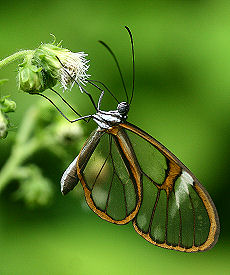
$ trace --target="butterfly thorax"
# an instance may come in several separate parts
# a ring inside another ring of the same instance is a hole
[[[129,104],[126,102],[122,102],[118,104],[117,109],[117,110],[106,111],[102,111],[100,110],[94,115],[93,116],[93,120],[97,123],[100,128],[104,129],[108,129],[115,125],[125,121],[127,119],[127,115],[129,110]]]

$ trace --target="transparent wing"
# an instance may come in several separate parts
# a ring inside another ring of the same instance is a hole
[[[133,147],[141,172],[141,179],[143,187],[142,196],[143,197],[140,209],[133,221],[134,228],[137,232],[148,241],[160,247],[182,251],[189,252],[203,251],[209,249],[216,243],[219,233],[219,221],[216,209],[209,195],[205,189],[185,166],[171,153],[162,145],[153,138],[135,126],[127,123],[120,125],[122,132],[125,129]]]
[[[129,159],[123,151],[118,148],[120,148],[115,136],[101,131],[95,131],[83,147],[79,155],[77,163],[77,168],[78,176],[84,189],[86,201],[91,209],[102,218],[110,222],[118,224],[125,224],[134,218],[139,209],[141,201],[141,189],[134,177],[140,175],[138,168],[130,169]],[[99,138],[95,138],[95,135],[99,136]]]

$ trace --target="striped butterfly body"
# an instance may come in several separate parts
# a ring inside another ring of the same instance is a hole
[[[76,186],[79,180],[83,187],[87,204],[101,218],[112,223],[122,225],[131,221],[137,233],[151,243],[160,247],[186,252],[195,252],[208,250],[214,246],[217,241],[219,233],[219,221],[217,212],[211,198],[205,189],[188,169],[174,155],[155,139],[142,130],[126,121],[130,105],[124,101],[118,104],[117,110],[105,112],[100,110],[90,117],[98,124],[98,128],[93,132],[81,150],[79,154],[66,170],[61,180],[61,192],[66,194]]]

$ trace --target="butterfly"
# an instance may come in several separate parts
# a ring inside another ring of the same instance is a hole
[[[120,225],[126,224],[131,221],[136,232],[150,243],[163,248],[186,252],[195,252],[208,250],[214,246],[218,239],[220,228],[218,215],[214,204],[209,194],[187,167],[171,152],[149,134],[127,121],[127,117],[133,95],[134,83],[131,100],[119,102],[116,110],[106,111],[100,110],[101,100],[103,96],[104,90],[99,99],[95,114],[76,119],[92,119],[97,123],[97,128],[90,136],[83,146],[80,152],[64,173],[61,180],[61,190],[64,195],[74,188],[80,180],[88,206],[101,218],[109,222]],[[134,82],[134,58],[133,39],[130,31],[127,27],[131,40],[133,59],[133,84]],[[104,43],[113,56],[120,70],[118,63],[111,49]]]

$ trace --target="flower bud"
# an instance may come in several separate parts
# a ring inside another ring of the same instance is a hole
[[[89,61],[85,59],[86,54],[82,52],[74,53],[66,49],[53,44],[42,44],[35,50],[31,52],[31,50],[25,57],[23,63],[19,65],[19,74],[18,72],[19,87],[22,91],[30,93],[38,93],[42,92],[47,89],[54,87],[59,80],[64,90],[72,87],[75,81],[84,85],[89,75],[85,74],[89,67],[87,64]]]
[[[43,74],[40,68],[39,69],[35,66],[27,63],[20,64],[18,77],[19,81],[19,87],[22,91],[30,93],[40,92],[44,91],[44,87]]]
[[[10,128],[10,123],[9,119],[5,113],[14,112],[16,108],[16,104],[14,101],[7,99],[7,96],[3,96],[5,97],[0,98],[0,139],[3,139],[7,137],[9,126]]]
[[[14,101],[6,99],[8,98],[6,97],[2,97],[4,98],[0,98],[0,109],[3,110],[1,111],[5,113],[14,112],[16,108],[16,103]]]
[[[7,118],[4,113],[0,110],[0,139],[3,139],[7,137],[8,131],[9,122]]]
[[[76,53],[71,52],[67,49],[51,44],[42,44],[35,52],[35,58],[47,74],[59,81],[64,89],[71,88],[75,80],[80,82],[84,84],[89,75],[85,74],[89,67],[87,64],[89,61],[85,59],[86,54],[82,52]]]

